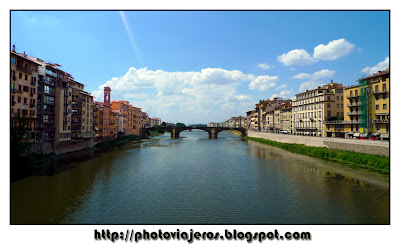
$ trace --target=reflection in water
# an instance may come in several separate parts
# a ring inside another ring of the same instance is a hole
[[[208,139],[208,133],[203,131],[181,132],[182,139],[171,139],[168,133],[158,137],[153,141],[138,143],[130,143],[105,150],[92,150],[61,156],[55,161],[47,163],[40,172],[34,172],[33,176],[11,183],[11,223],[70,223],[93,224],[335,224],[389,223],[389,194],[387,180],[354,171],[330,162],[292,153],[252,141],[247,141],[223,131],[219,135],[219,139],[213,140]]]

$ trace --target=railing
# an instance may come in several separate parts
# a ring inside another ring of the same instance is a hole
[[[314,130],[315,128],[315,130],[319,128],[316,126],[305,126],[303,127],[299,126],[295,126],[295,129],[298,130],[305,129],[309,129]]]
[[[371,93],[376,94],[383,94],[389,92],[387,90],[379,91],[380,90],[376,90]]]
[[[354,103],[351,103],[347,104],[347,107],[358,106],[361,104],[358,102]]]
[[[389,119],[385,120],[377,119],[372,120],[373,123],[390,123]]]
[[[360,96],[357,94],[353,95],[349,95],[345,97],[349,99],[352,98],[356,98]]]
[[[358,120],[351,120],[347,121],[343,120],[337,120],[335,121],[324,121],[325,124],[358,124],[361,122]]]
[[[17,66],[17,68],[16,66],[17,70],[25,72],[31,74],[32,72],[32,70],[27,68],[28,67],[23,67]]]
[[[352,112],[348,112],[348,115],[359,115],[364,113],[361,111],[354,111]]]

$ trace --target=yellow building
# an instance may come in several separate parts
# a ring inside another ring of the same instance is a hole
[[[378,72],[370,76],[363,78],[358,81],[359,84],[349,87],[344,90],[344,94],[346,98],[347,103],[344,109],[344,120],[336,122],[336,126],[340,124],[342,127],[346,137],[368,138],[369,137],[385,139],[389,138],[390,127],[389,118],[389,69]],[[329,124],[331,127],[333,122]]]
[[[37,115],[37,92],[38,70],[39,64],[29,59],[28,55],[15,52],[15,45],[13,49],[10,54],[11,60],[11,68],[10,72],[11,84],[11,128],[15,127],[17,122],[17,117],[25,117],[27,120],[27,131],[26,140],[29,142],[35,142],[37,123],[36,125]]]
[[[324,136],[337,136],[330,129],[331,126],[326,127],[324,125],[326,121],[332,121],[343,120],[344,112],[344,99],[343,91],[344,87],[342,84],[334,83],[331,80],[331,83],[315,89],[306,91],[302,93],[296,94],[296,97],[292,104],[293,108],[292,110],[293,114],[292,121],[293,133],[297,135]],[[343,133],[342,125],[335,125],[340,133]]]

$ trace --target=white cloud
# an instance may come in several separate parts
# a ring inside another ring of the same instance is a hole
[[[315,89],[319,86],[322,86],[324,83],[322,81],[318,80],[311,80],[304,82],[300,84],[299,91],[302,92],[307,91],[305,90],[310,90]]]
[[[206,123],[212,121],[224,121],[233,116],[245,115],[245,112],[253,107],[255,102],[251,96],[238,92],[238,85],[253,82],[261,87],[254,87],[254,89],[264,89],[275,86],[277,77],[261,76],[257,77],[251,74],[246,74],[237,70],[227,70],[219,68],[207,68],[200,71],[186,72],[169,72],[161,70],[152,71],[146,68],[138,69],[131,67],[126,74],[120,77],[115,77],[101,85],[92,94],[97,98],[94,100],[101,101],[103,98],[103,87],[108,86],[112,88],[111,97],[112,100],[128,100],[135,106],[142,108],[142,110],[148,112],[150,117],[159,117],[166,121],[174,122],[195,123],[193,122]]]
[[[276,90],[280,90],[286,88],[287,86],[287,84],[283,84],[281,85],[276,88]]]
[[[292,77],[294,79],[307,79],[311,77],[313,75],[306,73],[299,73]]]
[[[34,23],[38,22],[37,21],[37,19],[33,18],[31,18],[31,22]]]
[[[296,74],[296,75],[291,78],[293,79],[311,79],[315,80],[324,78],[328,77],[332,77],[335,73],[337,71],[326,69],[324,69],[319,71],[312,73],[314,74],[302,73]]]
[[[256,66],[262,69],[267,70],[273,68],[273,66],[271,65],[266,64],[262,63],[261,63]]]
[[[334,60],[340,57],[344,56],[352,51],[355,46],[355,45],[342,38],[342,39],[335,40],[331,41],[326,45],[322,44],[319,45],[314,48],[314,58],[324,60]]]
[[[297,70],[293,67],[290,67],[289,69],[290,71],[294,71]]]
[[[362,70],[361,72],[365,73],[369,75],[370,75],[377,72],[378,71],[382,71],[386,70],[389,66],[389,57],[386,57],[384,61],[379,62],[378,64],[373,67],[370,67],[368,66],[363,69]]]
[[[282,91],[278,94],[274,94],[269,98],[271,99],[276,98],[280,97],[278,98],[286,99],[292,96],[293,94],[293,92],[289,90],[284,90]]]
[[[321,79],[331,77],[334,75],[336,71],[327,69],[323,69],[312,74],[304,73],[300,73],[292,77],[294,79],[306,79],[308,80],[300,84],[299,91],[302,92],[308,89],[309,90],[314,89],[321,85],[325,84],[324,83]]]
[[[282,63],[287,66],[291,66],[293,65],[300,66],[304,66],[313,64],[318,61],[317,60],[310,56],[310,55],[306,50],[302,49],[295,49],[283,54],[278,57],[278,61]]]
[[[256,90],[264,91],[275,86],[277,81],[278,81],[278,76],[271,76],[273,77],[266,75],[262,76],[259,76],[252,81],[251,82],[249,85],[249,89],[254,90],[258,89]]]

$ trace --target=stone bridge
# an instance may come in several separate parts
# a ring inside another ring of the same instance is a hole
[[[247,132],[245,128],[225,127],[152,127],[148,128],[141,128],[140,130],[140,134],[141,136],[146,135],[148,131],[155,129],[160,129],[171,133],[171,139],[178,138],[181,131],[188,130],[190,131],[194,129],[198,129],[203,130],[208,132],[210,138],[214,139],[218,138],[218,133],[225,130],[236,130],[242,133],[242,136],[246,136]]]

